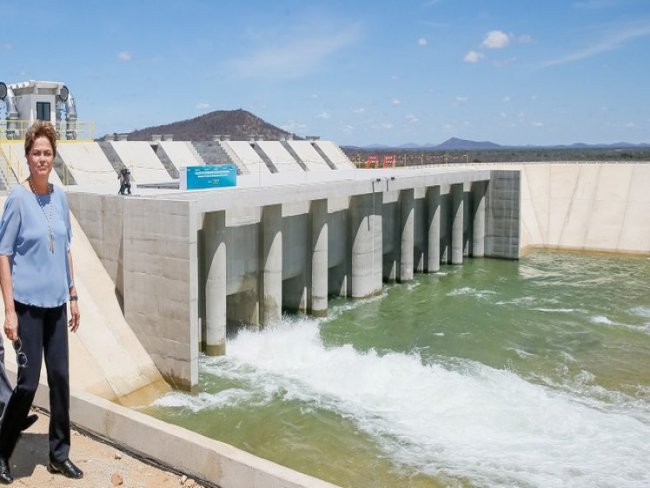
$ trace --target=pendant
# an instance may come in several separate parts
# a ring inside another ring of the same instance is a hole
[[[52,234],[50,233],[49,245],[49,249],[51,253],[54,253],[54,239]]]

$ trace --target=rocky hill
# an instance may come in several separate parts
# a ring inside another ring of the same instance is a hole
[[[128,134],[128,140],[141,140],[150,141],[152,135],[161,135],[170,134],[174,136],[174,140],[197,141],[207,141],[212,139],[214,135],[229,135],[231,140],[248,140],[252,137],[260,137],[266,140],[279,140],[293,135],[267,122],[247,111],[242,109],[229,111],[214,111],[195,118],[158,126],[141,129]]]

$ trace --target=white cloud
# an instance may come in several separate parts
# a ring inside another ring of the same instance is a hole
[[[460,104],[462,104],[466,103],[469,99],[468,97],[464,96],[457,96],[456,98],[456,102]]]
[[[210,104],[205,102],[200,102],[195,105],[196,109],[203,110],[208,109],[210,106]]]
[[[503,102],[507,103],[511,102],[512,98],[510,96],[506,96],[503,98]]]
[[[532,125],[535,127],[542,127],[544,125],[543,122],[537,121],[533,122],[532,121]]]
[[[527,34],[523,34],[518,37],[518,42],[522,44],[528,44],[534,42],[534,39],[531,35]]]
[[[424,4],[425,7],[428,7],[433,6],[439,3],[442,0],[427,0]]]
[[[349,125],[345,125],[342,127],[342,131],[347,134],[352,134],[350,133],[354,132],[355,128],[354,126],[347,124]]]
[[[330,118],[330,114],[328,112],[324,111],[322,112],[320,112],[317,116],[317,118],[324,119],[328,119]]]
[[[384,129],[392,129],[394,127],[392,123],[386,122],[385,122],[381,124],[381,127]]]
[[[475,63],[479,61],[479,60],[485,56],[481,53],[473,50],[471,50],[464,56],[464,61],[468,63]]]
[[[401,104],[401,101],[398,99],[393,99],[391,103],[393,104],[391,105],[397,106]]]
[[[117,58],[121,61],[126,62],[130,62],[132,59],[132,54],[128,51],[122,51],[117,54]]]
[[[13,50],[13,45],[10,43],[5,43],[2,45],[2,49],[6,51],[10,51]]]
[[[627,122],[625,125],[626,128],[632,128],[636,127],[636,124],[633,122]]]
[[[491,49],[500,49],[508,46],[511,40],[509,35],[499,30],[495,30],[488,32],[481,46]]]
[[[505,118],[509,117],[508,116],[507,113],[503,112],[500,112],[500,117]]]
[[[547,67],[566,64],[579,61],[606,52],[616,50],[629,41],[630,41],[650,35],[650,23],[648,24],[642,24],[622,26],[618,31],[610,34],[602,40],[583,49],[575,51],[563,57],[546,62],[541,66]]]
[[[409,123],[413,124],[417,124],[419,121],[419,120],[416,116],[412,114],[408,114],[406,117],[406,119]]]
[[[531,95],[530,99],[534,101],[537,100],[539,98],[538,95]]]
[[[359,114],[367,112],[365,111],[367,110],[363,107],[360,107],[355,109],[354,108],[353,112]]]
[[[300,78],[318,71],[323,63],[335,53],[351,45],[357,39],[357,26],[352,26],[338,31],[332,35],[321,35],[310,38],[304,38],[280,45],[266,46],[248,56],[227,62],[227,68],[239,76],[248,78],[263,77],[286,79]]]
[[[421,36],[418,40],[418,45],[421,47],[426,47],[428,44],[428,42],[426,38],[422,37]]]

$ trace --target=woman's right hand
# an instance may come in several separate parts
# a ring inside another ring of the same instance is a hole
[[[16,312],[15,311],[6,311],[5,316],[4,330],[7,337],[12,342],[18,339],[18,321]]]

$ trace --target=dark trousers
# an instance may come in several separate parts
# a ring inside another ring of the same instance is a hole
[[[50,420],[49,433],[50,457],[61,462],[69,457],[70,442],[68,341],[67,328],[67,310],[65,304],[54,308],[43,308],[15,302],[19,328],[18,332],[22,342],[22,350],[27,357],[27,367],[18,367],[17,384],[6,407],[0,431],[0,456],[9,460],[16,445],[23,425],[31,406],[38,386],[42,360],[44,355],[50,392]]]

